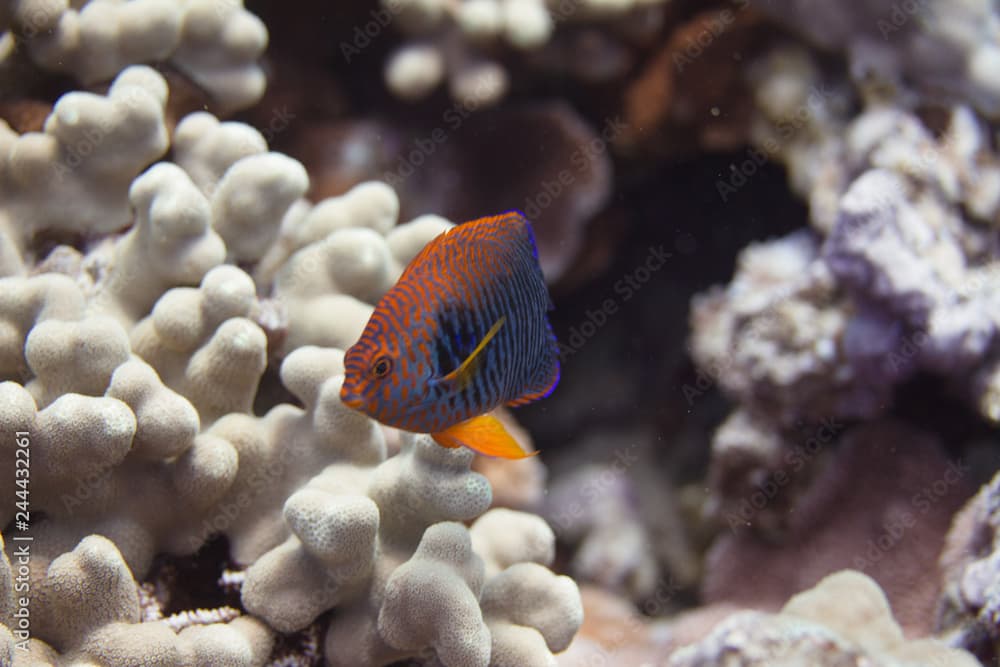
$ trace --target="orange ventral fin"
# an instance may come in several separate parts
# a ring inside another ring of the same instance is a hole
[[[510,459],[520,459],[535,456],[539,452],[526,452],[507,431],[499,420],[489,415],[484,415],[458,423],[442,432],[431,434],[433,439],[441,446],[449,448],[464,446],[480,454],[491,457]]]

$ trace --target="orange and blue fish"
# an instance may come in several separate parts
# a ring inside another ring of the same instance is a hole
[[[465,446],[483,455],[514,459],[529,456],[494,417],[486,414],[500,405],[519,406],[548,396],[559,382],[560,370],[557,343],[546,314],[552,306],[539,263],[533,231],[527,219],[517,211],[471,221],[450,229],[429,242],[406,268],[395,285],[380,299],[359,340],[344,354],[345,378],[341,392],[342,402],[382,423],[403,430],[430,434],[439,445],[450,448]]]

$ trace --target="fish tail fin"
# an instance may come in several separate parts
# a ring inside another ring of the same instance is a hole
[[[436,443],[444,447],[453,448],[464,446],[482,455],[507,459],[519,459],[534,456],[538,452],[526,452],[507,431],[499,420],[490,415],[482,415],[455,425],[442,432],[431,434]]]

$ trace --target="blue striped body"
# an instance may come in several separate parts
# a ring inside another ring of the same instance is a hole
[[[398,282],[381,298],[359,341],[345,354],[345,378],[341,400],[387,425],[415,432],[436,433],[504,404],[520,405],[549,395],[559,379],[558,348],[545,314],[551,304],[540,268],[531,227],[521,214],[514,212],[461,224],[431,241],[406,269]],[[467,373],[452,377],[498,322],[503,322],[474,358]]]

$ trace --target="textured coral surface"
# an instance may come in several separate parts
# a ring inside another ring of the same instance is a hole
[[[820,3],[791,0],[302,0],[0,0],[0,666],[683,667],[802,665],[913,667],[995,665],[1000,638],[1000,7],[992,0],[932,0]],[[498,417],[533,458],[494,460],[382,425],[340,403],[345,350],[357,340],[379,300],[429,241],[466,220],[515,208],[533,223],[563,375],[552,397]]]

